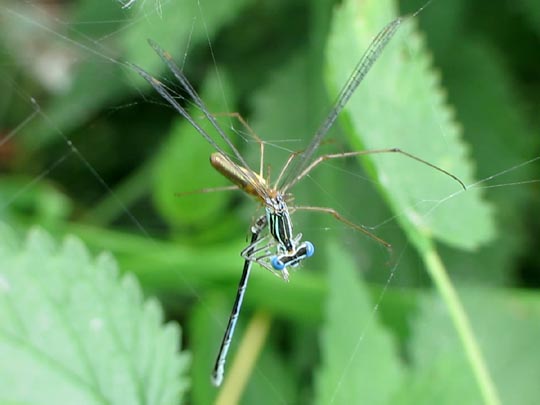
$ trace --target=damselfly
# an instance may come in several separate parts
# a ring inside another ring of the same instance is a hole
[[[370,237],[390,249],[389,244],[372,233],[367,229],[348,220],[332,208],[311,206],[296,206],[289,204],[291,200],[289,190],[321,163],[328,160],[371,154],[396,153],[406,156],[432,168],[454,179],[465,189],[463,182],[452,174],[418,157],[396,148],[359,151],[323,155],[313,158],[321,142],[356,89],[404,20],[418,15],[418,11],[409,17],[399,17],[387,24],[375,37],[361,58],[339,95],[329,114],[317,131],[305,150],[291,154],[273,184],[263,177],[263,144],[261,140],[261,163],[259,174],[252,170],[217,122],[216,117],[209,112],[202,100],[169,54],[164,51],[155,43],[150,40],[150,44],[172,72],[193,103],[200,109],[220,137],[231,150],[237,163],[226,153],[183,107],[164,84],[137,66],[129,64],[135,71],[150,83],[155,90],[201,134],[218,151],[211,155],[211,165],[239,188],[257,199],[264,207],[265,213],[255,221],[251,228],[251,243],[241,252],[245,262],[236,297],[212,375],[212,381],[218,387],[223,379],[226,358],[239,315],[253,261],[286,280],[289,276],[287,268],[297,266],[305,259],[313,255],[314,247],[310,242],[302,240],[302,234],[294,235],[291,214],[296,211],[311,211],[329,214],[338,220]],[[263,230],[269,228],[269,234],[262,236]]]

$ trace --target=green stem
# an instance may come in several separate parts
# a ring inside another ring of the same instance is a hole
[[[157,292],[164,292],[177,294],[196,293],[206,288],[215,288],[219,285],[230,284],[234,290],[238,282],[240,266],[244,263],[238,252],[246,245],[242,239],[232,240],[226,244],[211,246],[190,246],[172,242],[93,226],[71,223],[62,229],[55,229],[56,233],[73,234],[79,237],[93,250],[101,251],[105,249],[113,253],[122,269],[136,275],[144,288]],[[320,321],[322,303],[326,288],[321,275],[305,271],[294,273],[294,282],[287,284],[259,268],[252,275],[245,305],[265,309],[270,313],[296,320]]]
[[[427,242],[420,250],[423,259],[426,265],[432,279],[441,295],[446,303],[455,327],[463,345],[485,403],[492,405],[500,405],[500,400],[497,391],[481,352],[479,345],[475,338],[471,325],[464,308],[449,278],[443,263],[433,245],[427,238],[422,238]]]

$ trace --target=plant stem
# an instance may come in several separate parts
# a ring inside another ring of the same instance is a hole
[[[498,405],[501,403],[495,386],[481,352],[479,345],[475,338],[471,325],[464,308],[449,278],[443,263],[433,245],[427,238],[423,238],[426,242],[420,250],[421,254],[433,281],[446,304],[453,322],[464,348],[485,403],[491,405]]]

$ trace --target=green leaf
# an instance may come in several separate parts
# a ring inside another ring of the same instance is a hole
[[[314,85],[310,79],[309,62],[305,54],[297,53],[294,58],[289,60],[271,73],[270,80],[255,93],[252,100],[254,111],[254,116],[252,120],[252,124],[256,132],[267,144],[265,151],[265,163],[271,165],[274,169],[271,174],[273,179],[277,178],[280,169],[292,151],[300,150],[303,144],[301,140],[312,135],[310,129],[313,125],[313,118],[310,114],[311,102],[308,97],[310,85]]]
[[[187,385],[187,379],[181,376],[187,367],[187,356],[179,353],[180,332],[176,325],[170,324],[163,326],[163,316],[157,302],[151,299],[144,302],[137,282],[130,274],[119,278],[116,263],[108,253],[92,259],[82,242],[69,236],[59,248],[43,230],[31,231],[24,245],[20,246],[4,227],[0,231],[0,359],[0,402],[93,404],[98,403],[139,404],[177,404]]]
[[[266,405],[271,405],[279,403],[291,404],[300,402],[295,395],[298,391],[299,381],[294,378],[293,368],[288,358],[284,358],[281,352],[276,349],[276,345],[271,345],[272,341],[268,341],[259,357],[255,368],[242,398],[242,403],[247,405],[251,404]],[[272,326],[280,324],[273,323]]]
[[[25,176],[12,176],[0,178],[0,199],[3,203],[3,210],[1,214],[4,223],[10,222],[15,223],[15,218],[30,214],[34,223],[45,225],[53,225],[66,219],[70,214],[72,210],[71,201],[58,189],[48,182],[40,182],[32,187],[28,187],[33,181],[33,179]]]
[[[520,11],[523,15],[528,21],[529,28],[535,31],[537,38],[540,34],[540,4],[533,0],[525,0],[519,4]]]
[[[361,403],[378,404],[387,403],[395,391],[401,385],[404,373],[396,347],[390,335],[379,322],[368,292],[356,275],[354,265],[337,246],[330,246],[332,268],[328,273],[329,294],[327,299],[324,324],[321,337],[322,365],[318,372],[316,382],[316,396],[318,404],[346,404]]]
[[[193,356],[199,360],[194,364],[192,371],[192,404],[207,404],[214,403],[217,393],[226,387],[217,389],[210,383],[210,374],[214,364],[234,299],[235,290],[231,287],[229,297],[221,295],[208,295],[196,306],[191,318],[189,332],[189,338],[192,343]],[[257,361],[244,392],[241,393],[242,403],[249,404],[255,403],[259,404],[294,403],[294,380],[291,375],[290,364],[286,363],[272,347],[268,341]],[[234,362],[242,360],[236,358],[237,349],[241,343],[250,344],[244,340],[244,326],[250,319],[251,315],[245,306],[242,310],[227,361],[225,377],[226,380],[232,377],[229,373]]]
[[[536,150],[533,143],[536,138],[529,128],[526,117],[521,106],[523,102],[515,90],[511,72],[507,67],[502,55],[488,42],[472,38],[451,49],[445,46],[444,70],[449,73],[444,76],[450,95],[457,109],[457,113],[464,125],[464,133],[470,141],[472,148],[472,154],[478,163],[478,175],[482,178],[487,178],[533,158]],[[522,258],[528,234],[526,227],[530,220],[527,208],[531,197],[532,188],[515,186],[510,189],[506,187],[486,189],[486,197],[493,204],[497,212],[498,237],[495,241],[473,255],[456,252],[444,255],[454,276],[458,276],[461,281],[474,279],[480,281],[482,285],[500,283],[515,276],[514,262]],[[495,184],[517,182],[534,177],[535,166],[530,164],[480,185],[488,187]],[[463,77],[469,78],[464,82]]]
[[[473,182],[473,167],[466,157],[467,151],[459,137],[458,125],[454,122],[450,109],[445,105],[443,93],[419,36],[411,32],[409,22],[404,23],[346,107],[347,133],[354,148],[366,150],[397,147],[428,161],[456,175],[469,185]],[[454,180],[414,160],[395,154],[372,156],[368,161],[401,225],[435,237],[451,245],[465,249],[472,249],[491,240],[494,232],[490,209],[482,200],[478,190],[470,189],[464,192]],[[338,8],[335,14],[327,53],[329,82],[334,94],[346,81],[357,61],[378,31],[393,18],[391,2],[371,1],[362,2],[348,1]]]
[[[228,186],[232,184],[211,167],[209,160],[210,154],[216,150],[186,121],[182,119],[175,124],[156,158],[153,193],[154,201],[161,215],[171,224],[177,226],[193,224],[201,225],[201,220],[208,223],[217,222],[212,219],[218,214],[222,217],[230,193],[220,192],[178,196],[178,193],[195,191],[218,186]],[[210,75],[201,92],[201,96],[211,113],[227,112],[230,106],[225,103],[233,101],[231,88],[225,76]],[[213,135],[215,131],[199,110],[192,108],[191,113],[201,127]],[[234,122],[235,127],[238,126],[232,117],[219,118],[219,122]]]
[[[538,386],[537,382],[540,378],[540,352],[537,343],[540,338],[540,296],[536,293],[513,292],[509,293],[499,290],[468,289],[461,292],[461,297],[470,316],[473,326],[501,397],[501,402],[511,404],[534,404],[538,402]],[[411,377],[399,395],[395,397],[392,403],[409,404],[476,404],[482,402],[467,364],[460,342],[454,330],[444,305],[437,297],[430,295],[419,301],[419,312],[412,325],[413,333],[408,345],[412,369]]]
[[[220,339],[226,326],[216,321],[218,319],[227,319],[230,310],[227,301],[216,295],[207,294],[194,306],[194,310],[191,313],[188,332],[193,356],[198,361],[193,364],[191,372],[192,382],[191,400],[194,405],[202,405],[214,403],[218,390],[212,385],[210,377],[217,353],[219,349]],[[232,359],[233,351],[229,357],[229,363]],[[240,329],[236,331],[240,334]],[[240,336],[236,334],[236,339]]]

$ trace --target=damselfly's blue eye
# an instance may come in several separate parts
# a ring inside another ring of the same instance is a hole
[[[271,260],[271,264],[274,269],[278,271],[284,270],[283,269],[287,266],[281,260],[278,256],[274,256]]]
[[[314,252],[315,249],[313,244],[311,242],[307,241],[304,242],[306,250],[305,257],[309,258],[309,257],[313,256]]]

